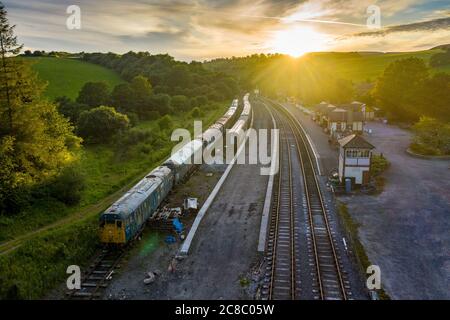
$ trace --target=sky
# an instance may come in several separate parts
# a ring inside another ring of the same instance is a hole
[[[16,33],[26,49],[35,50],[81,52],[109,52],[124,53],[130,51],[147,51],[153,54],[168,53],[178,59],[187,61],[196,60],[201,61],[220,57],[243,56],[255,53],[284,53],[296,56],[315,51],[416,51],[450,43],[450,0],[432,0],[230,0],[18,0],[1,0],[6,7],[10,21],[16,25]],[[65,24],[70,15],[66,12],[69,5],[77,5],[80,9],[81,29],[69,30]],[[373,25],[377,20],[369,17],[374,13],[373,8],[380,10],[380,26]]]

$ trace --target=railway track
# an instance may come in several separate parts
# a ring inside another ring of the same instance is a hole
[[[276,179],[277,185],[273,197],[273,206],[270,223],[269,236],[266,251],[266,259],[268,263],[266,276],[269,280],[265,287],[265,298],[272,299],[297,299],[301,297],[301,292],[309,288],[302,287],[301,268],[304,264],[298,262],[307,258],[311,267],[310,278],[304,283],[310,283],[313,298],[325,300],[345,300],[349,298],[350,292],[349,284],[344,273],[325,204],[311,154],[305,134],[296,120],[285,110],[278,106],[274,108],[277,121],[280,125],[281,146],[280,155],[280,169]],[[308,232],[308,257],[301,257],[296,246],[298,242],[297,235],[300,228],[306,228]],[[301,225],[297,222],[299,197],[303,197],[304,208],[307,212],[307,225]],[[300,169],[302,174],[302,181],[293,180],[293,172]],[[298,157],[297,165],[301,168],[293,167],[293,153]]]
[[[271,265],[268,270],[268,276],[271,282],[266,289],[266,294],[268,299],[296,299],[298,292],[297,273],[296,275],[297,254],[295,242],[295,229],[296,221],[294,211],[294,182],[292,176],[292,157],[290,149],[291,145],[289,140],[293,138],[289,136],[287,131],[282,128],[281,136],[280,169],[279,173],[277,177],[276,186],[272,210],[268,244],[266,252],[267,258]]]
[[[124,248],[119,249],[103,249],[101,253],[94,259],[89,268],[84,274],[81,280],[81,288],[68,291],[66,295],[68,300],[90,300],[98,298],[101,298],[102,291],[107,287],[115,271],[119,268],[119,264],[123,256],[126,252]]]

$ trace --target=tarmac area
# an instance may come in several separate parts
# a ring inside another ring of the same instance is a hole
[[[412,132],[379,122],[369,122],[365,127],[373,130],[371,135],[365,134],[365,138],[375,146],[377,153],[382,153],[391,164],[384,174],[386,183],[382,192],[376,195],[341,196],[337,199],[347,204],[350,214],[359,225],[359,237],[372,264],[378,265],[381,269],[381,279],[383,287],[392,299],[450,299],[450,171],[450,161],[418,159],[408,155],[405,151],[409,145],[412,137]],[[290,109],[294,113],[308,132],[315,145],[325,172],[337,167],[337,150],[329,145],[325,134],[320,127],[298,109],[290,105]]]

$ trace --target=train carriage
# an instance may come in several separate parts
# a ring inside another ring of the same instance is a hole
[[[124,244],[133,238],[141,229],[149,217],[155,212],[162,201],[170,191],[172,189],[174,178],[172,171],[168,167],[160,166],[151,172],[102,214],[100,218],[100,239],[102,243],[113,244]]]
[[[168,159],[164,162],[163,166],[166,166],[174,171],[175,183],[180,183],[195,167],[195,155],[202,152],[203,146],[202,142],[199,140],[192,140],[185,145]]]

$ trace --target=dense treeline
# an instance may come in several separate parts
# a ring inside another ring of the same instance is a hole
[[[445,47],[446,46],[442,47],[443,52],[440,52],[433,55],[430,59],[429,63],[431,67],[438,67],[450,65],[450,47],[447,46]]]
[[[289,56],[278,54],[257,54],[245,57],[217,59],[206,63],[205,66],[212,70],[225,72],[239,80],[239,86],[248,90],[259,89],[262,94],[273,97],[282,96],[289,96],[294,97],[306,104],[314,104],[319,102],[325,100],[335,103],[342,103],[347,102],[352,98],[354,91],[352,82],[341,78],[328,68],[317,63],[316,54],[311,54],[299,59],[295,59]]]
[[[395,61],[388,66],[383,73],[377,80],[372,96],[379,107],[387,114],[389,118],[399,121],[412,122],[419,120],[420,116],[426,116],[438,119],[443,122],[450,122],[450,75],[447,73],[441,73],[431,74],[431,70],[422,59],[416,58],[408,58]]]
[[[152,86],[155,94],[166,94],[172,96],[184,96],[188,98],[193,98],[203,96],[207,97],[210,101],[221,101],[228,100],[234,97],[238,90],[236,81],[231,77],[219,72],[212,72],[204,68],[202,64],[198,62],[194,62],[188,63],[177,61],[172,57],[166,54],[151,55],[149,52],[129,52],[123,55],[111,53],[104,54],[100,53],[84,54],[83,57],[86,61],[98,64],[114,70],[120,74],[124,79],[130,82],[137,76],[142,76],[148,79]]]

